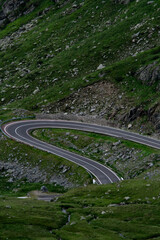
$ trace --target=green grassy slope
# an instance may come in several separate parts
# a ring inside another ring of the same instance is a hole
[[[160,226],[159,215],[160,211],[159,188],[159,181],[152,180],[148,181],[144,180],[137,180],[135,181],[128,181],[110,185],[98,186],[90,186],[73,190],[66,193],[55,202],[51,203],[47,203],[31,199],[26,199],[24,200],[5,195],[0,197],[0,225],[1,239],[52,239],[56,240],[60,239],[69,240],[73,239],[84,240],[82,239],[88,240],[92,239],[99,240],[103,239],[108,240],[126,239],[130,240],[151,239],[160,239]]]
[[[159,48],[145,53],[118,63],[108,68],[108,66],[129,56],[134,55],[142,51],[159,46],[158,30],[159,28],[159,16],[158,9],[160,3],[152,4],[147,4],[146,0],[137,2],[133,1],[128,5],[116,4],[112,1],[77,1],[70,1],[65,4],[61,1],[57,4],[53,3],[52,7],[46,14],[42,14],[33,25],[31,29],[26,32],[21,34],[18,38],[13,37],[9,45],[1,48],[0,59],[0,64],[1,68],[0,75],[2,82],[0,87],[1,91],[1,106],[7,105],[7,107],[23,107],[32,110],[38,109],[49,102],[54,102],[68,95],[79,88],[100,80],[98,76],[97,67],[101,64],[106,65],[107,75],[106,80],[116,80],[116,84],[120,85],[120,81],[125,84],[126,80],[136,87],[139,95],[143,96],[139,101],[149,100],[154,93],[154,102],[158,97],[154,90],[156,86],[149,88],[145,87],[135,79],[134,72],[141,66],[154,61],[159,61]],[[16,30],[22,25],[36,16],[38,9],[37,9],[29,15],[22,17],[10,24],[0,33],[0,37],[3,38],[7,35]],[[51,5],[50,1],[44,2],[42,0],[40,6],[44,8]],[[144,92],[148,91],[148,97],[144,98]],[[89,82],[83,78],[90,75]],[[38,88],[37,93],[32,93]],[[125,76],[130,73],[128,77]]]

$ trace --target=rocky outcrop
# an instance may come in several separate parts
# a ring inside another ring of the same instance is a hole
[[[0,11],[0,26],[2,26],[6,24],[7,23],[7,19],[3,11]]]
[[[147,111],[144,110],[143,107],[134,107],[128,112],[130,113],[127,113],[124,119],[125,121],[129,123],[129,122],[133,121],[139,117],[143,117],[143,116],[147,115]]]
[[[22,15],[25,15],[29,13],[34,10],[35,6],[31,3],[29,5],[30,0],[26,1],[22,0],[8,0],[3,3],[1,12],[0,13],[0,27],[1,27],[7,24],[5,23],[12,22]]]
[[[6,1],[3,5],[2,8],[4,15],[10,20],[8,21],[13,21],[15,20],[17,16],[15,15],[15,11],[17,11],[20,7],[24,7],[25,5],[25,1],[21,0],[8,0],[10,1]]]
[[[142,83],[147,85],[150,86],[154,85],[154,84],[159,82],[160,80],[160,64],[159,64],[156,62],[153,63],[148,65],[141,68],[137,71],[136,76]],[[158,83],[157,90],[160,90],[160,86]]]
[[[160,133],[160,105],[158,104],[157,104],[152,108],[150,109],[148,113],[149,113],[149,117],[150,121],[154,124],[156,130]]]
[[[27,182],[34,183],[41,182],[49,184],[53,184],[62,186],[66,188],[71,188],[74,186],[79,186],[78,185],[71,183],[67,178],[66,179],[62,170],[66,169],[64,166],[59,168],[62,173],[63,174],[53,172],[52,175],[50,175],[44,170],[40,169],[40,167],[36,166],[34,167],[30,165],[21,164],[16,161],[17,162],[11,162],[10,160],[7,162],[0,161],[0,169],[1,177],[3,177],[8,178],[8,182],[14,182],[20,180],[26,180]]]
[[[147,110],[145,110],[145,105],[141,106],[138,106],[133,108],[124,116],[123,121],[126,121],[124,122],[129,123],[137,119],[142,117],[146,117],[148,122],[150,122],[154,127],[157,133],[158,132],[159,134],[160,130],[160,105],[157,103],[152,107]]]

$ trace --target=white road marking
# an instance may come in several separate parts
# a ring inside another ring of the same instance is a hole
[[[59,120],[45,120],[39,119],[41,120],[31,120],[17,121],[6,124],[3,129],[4,129],[5,134],[9,137],[16,140],[27,144],[33,147],[35,147],[34,143],[35,145],[36,143],[36,147],[40,149],[67,159],[70,161],[76,163],[70,159],[70,155],[76,160],[80,161],[93,167],[104,174],[110,182],[113,182],[109,176],[107,174],[97,167],[97,165],[102,167],[108,171],[113,174],[116,179],[120,181],[123,178],[119,178],[112,170],[105,166],[88,158],[82,156],[78,156],[78,155],[74,153],[70,153],[69,151],[63,150],[55,146],[53,146],[47,143],[44,143],[41,141],[29,135],[29,131],[38,128],[56,128],[73,129],[97,133],[101,133],[102,134],[125,139],[136,142],[159,149],[160,149],[160,141],[141,135],[123,130],[110,127],[106,126],[99,126],[95,124],[84,123],[71,121]],[[28,127],[25,132],[33,141],[24,137],[18,133],[18,130],[24,127]],[[10,134],[8,130],[12,125],[17,125],[15,124],[20,124],[22,125],[18,126],[14,129],[13,129],[16,134],[16,136]],[[82,164],[78,163],[75,164],[81,166],[93,174],[98,180],[101,185],[102,183],[96,174],[92,172],[92,171]],[[63,151],[66,157],[63,156],[63,154],[56,153],[53,151]],[[89,161],[90,162],[87,162],[79,158],[83,158]],[[53,149],[55,150],[50,150],[51,147],[55,148]],[[44,145],[45,144],[46,148],[45,150]],[[95,164],[95,165],[91,164],[91,162]],[[50,123],[52,123],[51,127]],[[117,131],[117,133],[114,132]],[[55,125],[58,124],[57,126]]]

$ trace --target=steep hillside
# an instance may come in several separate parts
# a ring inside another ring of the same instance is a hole
[[[20,12],[21,17],[6,26],[0,33],[0,67],[0,83],[1,99],[0,103],[3,110],[0,114],[5,114],[7,110],[20,108],[27,109],[34,112],[44,112],[48,113],[67,112],[84,116],[87,115],[106,119],[111,123],[117,125],[120,118],[120,125],[127,126],[130,122],[135,121],[135,129],[143,131],[147,124],[147,128],[144,132],[151,134],[152,132],[159,131],[159,81],[160,77],[159,56],[159,36],[160,32],[159,25],[159,11],[160,3],[155,1],[112,1],[114,0],[102,1],[52,1],[28,1],[27,4],[23,1],[15,1],[17,5],[16,11]],[[30,9],[31,6],[35,6],[31,13],[24,14],[25,9]],[[2,9],[12,1],[7,1],[2,5]],[[20,2],[23,2],[21,7]]]
[[[160,128],[160,0],[154,0],[30,0],[0,0],[0,122],[7,119],[29,117],[63,119],[83,121],[118,127],[159,138]],[[119,176],[125,178],[121,183],[99,186],[88,185],[93,182],[93,176],[80,167],[61,158],[13,141],[0,133],[0,239],[26,239],[81,240],[152,239],[160,240],[159,205],[159,197],[160,151],[144,146],[123,140],[97,134],[69,130],[41,129],[31,133],[36,137],[63,148],[91,158],[114,169]],[[44,184],[52,194],[53,202],[36,201],[36,195]],[[16,199],[28,194],[32,198],[26,199]]]

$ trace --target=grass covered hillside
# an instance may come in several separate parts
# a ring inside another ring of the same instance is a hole
[[[69,192],[62,194],[52,202],[48,203],[48,202],[39,201],[33,198],[27,199],[17,199],[17,195],[11,196],[3,195],[0,199],[0,225],[1,239],[27,239],[25,240],[35,239],[60,240],[58,239],[71,240],[93,240],[91,239],[100,240],[123,240],[121,239],[134,240],[151,239],[156,240],[160,239],[160,224],[159,217],[160,209],[159,180],[153,181],[137,180],[135,181],[126,181],[119,184],[96,186],[91,186],[70,190]]]
[[[0,0],[0,122],[14,118],[63,119],[80,121],[112,126],[147,135],[160,139],[160,0],[154,0],[27,0]],[[146,146],[124,140],[98,134],[66,129],[38,129],[32,132],[33,136],[49,143],[95,160],[113,169],[124,180],[118,183],[105,185],[93,185],[93,176],[84,169],[62,158],[9,139],[0,132],[0,239],[53,240],[117,240],[121,239],[134,240],[156,240],[160,239],[159,205],[160,201],[159,181],[160,167],[160,151]],[[46,202],[38,200],[43,193],[39,190],[45,185],[49,191],[45,196],[52,196],[52,202]],[[29,198],[18,198],[28,196]]]
[[[117,123],[120,116],[122,126],[133,120],[129,117],[133,108],[135,109],[133,118],[134,121],[138,116],[144,124],[149,120],[151,123],[148,128],[155,131],[155,123],[159,125],[157,114],[159,110],[159,27],[159,9],[160,5],[159,1],[155,1],[149,2],[145,0],[135,1],[125,4],[113,0],[101,1],[80,0],[74,1],[47,1],[35,2],[37,1],[29,1],[35,5],[33,12],[23,15],[16,20],[8,24],[0,33],[0,67],[1,114],[6,114],[7,110],[21,108],[33,111],[52,113],[59,112],[75,112],[80,115],[94,115]],[[81,93],[78,97],[79,103],[70,102],[68,98],[90,85],[91,87],[89,94],[94,98],[93,83],[97,83],[96,89],[99,89],[99,84],[107,84],[114,89],[114,94],[111,101],[106,97],[111,93],[104,88],[102,93],[105,97],[104,99],[98,98],[96,100],[98,104],[85,95],[81,100]],[[88,103],[83,110],[83,98]],[[115,102],[118,94],[119,103]],[[59,108],[55,109],[58,103]],[[116,105],[113,112],[113,105]]]

